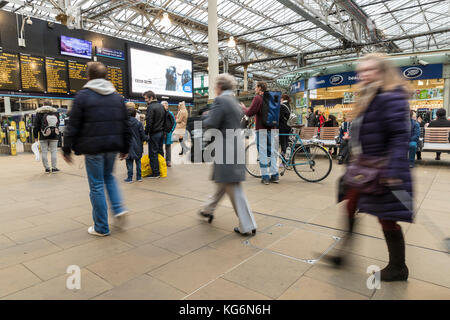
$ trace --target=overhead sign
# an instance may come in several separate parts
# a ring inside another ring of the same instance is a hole
[[[309,90],[336,86],[353,85],[357,83],[358,79],[356,72],[343,72],[343,73],[327,75],[318,77],[313,77],[308,80],[308,88]],[[406,80],[440,79],[443,75],[443,64],[430,64],[425,66],[407,66],[399,68],[402,75]],[[291,85],[291,93],[296,91],[293,91],[294,86],[298,86],[298,83],[303,80],[295,82]]]
[[[99,56],[116,59],[121,60],[125,60],[125,55],[123,51],[111,49],[106,48],[96,47],[96,55]]]
[[[292,94],[305,91],[305,82],[304,80],[300,80],[296,82],[294,82],[291,86],[291,92]]]

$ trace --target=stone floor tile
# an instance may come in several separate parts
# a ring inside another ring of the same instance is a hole
[[[359,294],[330,284],[325,282],[313,279],[306,276],[303,276],[284,292],[278,299],[281,300],[366,300],[370,298]]]
[[[13,300],[85,300],[98,295],[112,288],[110,284],[86,269],[81,269],[80,285],[80,289],[67,289],[67,281],[70,274],[63,275],[38,284],[16,293],[8,296],[4,299]]]
[[[229,281],[221,278],[220,278],[204,287],[188,297],[187,296],[187,300],[269,300],[270,298],[259,293],[238,285],[238,284]]]
[[[450,288],[443,287],[426,282],[414,279],[410,277],[407,282],[382,282],[380,290],[376,290],[375,294],[372,299],[375,300],[450,300]]]
[[[107,258],[87,266],[88,269],[115,286],[121,285],[125,282],[137,277],[171,261],[178,258],[179,256],[166,250],[147,244],[135,249],[129,250],[124,253]]]
[[[3,269],[0,269],[0,298],[12,293],[22,290],[42,281],[39,278],[23,266],[19,264],[14,266]]]
[[[160,220],[146,225],[142,227],[144,229],[160,235],[167,236],[203,223],[200,217],[196,218],[184,215],[177,215],[172,217],[168,217],[164,216],[164,218]]]
[[[47,237],[46,239],[58,246],[64,249],[68,249],[77,246],[90,242],[100,240],[100,237],[94,237],[88,233],[86,226],[81,228]]]
[[[5,236],[1,235],[0,236],[0,250],[11,247],[15,245],[16,245],[16,243]]]
[[[9,266],[35,259],[41,257],[60,251],[62,250],[52,243],[44,239],[31,242],[25,244],[17,245],[0,250],[0,269]]]
[[[94,300],[176,300],[180,299],[187,294],[155,278],[145,274],[122,284],[94,298]]]
[[[268,297],[275,299],[279,297],[286,290],[311,267],[311,265],[282,256],[267,252],[261,252],[248,260],[223,276],[223,278],[262,294]]]
[[[146,230],[143,225],[143,227],[138,227],[133,229],[123,230],[118,230],[112,233],[111,236],[129,244],[135,246],[140,246],[160,239],[165,236]]]
[[[208,223],[204,223],[199,225],[174,234],[160,240],[153,242],[154,245],[163,248],[167,249],[180,255],[184,255],[221,238],[225,237],[228,233],[224,231],[211,227]]]
[[[64,273],[69,265],[77,265],[81,268],[111,256],[119,254],[132,248],[130,245],[111,237],[104,237],[104,238],[94,241],[59,252],[26,262],[25,265],[42,279],[47,280],[62,274]]]

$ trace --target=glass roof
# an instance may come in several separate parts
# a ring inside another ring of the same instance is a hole
[[[303,53],[307,64],[321,62],[318,52],[329,53],[327,60],[353,57],[362,50],[382,50],[390,52],[407,52],[450,48],[450,0],[353,0],[336,2],[331,0],[217,0],[218,12],[219,45],[221,58],[227,57],[232,71],[236,74],[243,73],[243,64],[258,60],[267,60],[262,62],[255,62],[248,68],[255,78],[270,79],[297,69],[297,54]],[[84,29],[172,50],[193,54],[195,58],[195,70],[206,71],[208,50],[208,0],[162,0],[150,1],[128,0],[124,1],[112,0],[66,0],[72,8],[80,8]],[[38,1],[10,0],[2,9],[54,21],[57,15],[70,9],[58,7],[62,1]],[[164,12],[168,13],[173,25],[168,28],[161,26],[160,21]],[[227,48],[228,36],[234,36],[238,45],[234,48]],[[374,22],[377,32],[370,28],[369,19]],[[296,10],[287,7],[286,3],[296,6]],[[385,42],[389,39],[395,39],[389,44]],[[341,48],[345,51],[331,50]],[[280,57],[284,59],[268,60]]]

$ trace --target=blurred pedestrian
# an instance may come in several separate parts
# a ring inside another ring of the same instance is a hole
[[[55,173],[60,171],[57,167],[57,153],[58,141],[60,134],[59,128],[60,126],[60,116],[56,108],[53,108],[50,100],[45,100],[42,107],[41,107],[36,110],[36,114],[33,131],[34,137],[37,141],[38,137],[41,150],[42,162],[46,173]],[[51,155],[51,169],[48,163],[48,154],[49,150]]]
[[[128,212],[123,205],[123,199],[113,174],[114,164],[119,151],[121,160],[126,159],[129,148],[130,136],[128,121],[128,116],[124,99],[116,91],[112,83],[106,80],[107,72],[105,65],[99,62],[89,62],[87,68],[87,75],[88,81],[75,97],[70,114],[70,121],[65,131],[63,148],[65,161],[69,163],[73,162],[71,155],[72,150],[78,155],[85,154],[85,163],[90,189],[90,198],[93,209],[94,226],[88,227],[88,232],[93,235],[100,236],[109,235],[108,214],[104,186],[106,187],[114,216],[123,222],[124,215]]]
[[[361,59],[357,67],[358,75],[360,79],[352,124],[352,137],[351,142],[353,159],[348,167],[343,179],[347,190],[346,192],[349,233],[344,241],[344,245],[349,245],[354,226],[354,218],[356,210],[377,216],[382,227],[389,253],[389,263],[380,273],[381,281],[404,281],[408,279],[409,272],[405,262],[405,244],[402,228],[397,222],[412,222],[413,217],[412,180],[407,156],[411,134],[410,129],[408,97],[409,91],[397,68],[383,54],[370,54]],[[341,255],[330,259],[338,266],[344,261]]]
[[[144,141],[148,141],[149,137],[145,134],[143,125],[140,121],[136,119],[136,109],[133,107],[127,108],[129,117],[128,119],[131,137],[129,150],[128,155],[126,159],[127,173],[127,177],[124,181],[128,183],[132,183],[133,171],[133,166],[135,162],[136,168],[136,181],[142,182],[141,167],[141,160],[143,152],[143,145]]]
[[[214,159],[213,179],[216,183],[216,191],[209,202],[199,214],[204,217],[208,218],[211,224],[214,216],[214,212],[220,200],[227,194],[239,219],[239,227],[234,228],[234,231],[245,236],[248,233],[256,234],[257,226],[247,199],[242,188],[241,182],[245,180],[245,163],[239,163],[239,153],[245,151],[238,149],[240,145],[244,146],[244,136],[239,133],[240,129],[240,124],[243,114],[239,104],[233,93],[237,83],[233,76],[227,74],[220,74],[215,81],[215,89],[216,97],[212,107],[203,122],[204,128],[214,128],[221,131],[223,144],[218,148],[223,148],[222,157]],[[238,132],[238,134],[231,135],[229,131]],[[216,151],[216,156],[221,153]],[[233,157],[228,156],[231,153]]]
[[[176,127],[174,133],[174,134],[176,138],[181,143],[183,140],[186,132],[186,128],[188,117],[188,112],[186,108],[185,103],[184,101],[183,101],[179,103],[178,108],[178,112],[176,118]],[[184,150],[182,146],[180,154],[178,155],[182,155]]]
[[[291,108],[290,103],[291,99],[288,94],[283,94],[281,98],[280,114],[279,123],[279,134],[290,134],[292,130],[288,123],[291,113]],[[290,136],[286,135],[280,135],[279,140],[283,157],[286,155],[286,151],[289,143]]]

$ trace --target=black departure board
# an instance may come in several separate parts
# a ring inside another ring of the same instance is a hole
[[[2,52],[4,53],[0,53],[0,90],[14,91],[18,91],[21,89],[20,76],[20,68],[19,59],[17,54],[13,54]]]
[[[65,61],[47,57],[45,63],[46,72],[47,80],[47,93],[53,93],[64,94],[68,93],[68,86],[67,79],[68,75],[67,66]]]
[[[121,68],[112,66],[107,66],[107,72],[108,70],[107,76],[107,80],[111,81],[114,86],[116,90],[119,94],[123,95],[123,72]]]
[[[87,68],[87,64],[85,63],[69,60],[68,63],[69,81],[70,93],[74,94],[83,88],[87,81],[87,74],[86,72]]]
[[[20,54],[21,78],[22,87],[23,91],[28,92],[38,92],[45,93],[45,77],[44,62],[44,58],[32,56],[27,54]]]

